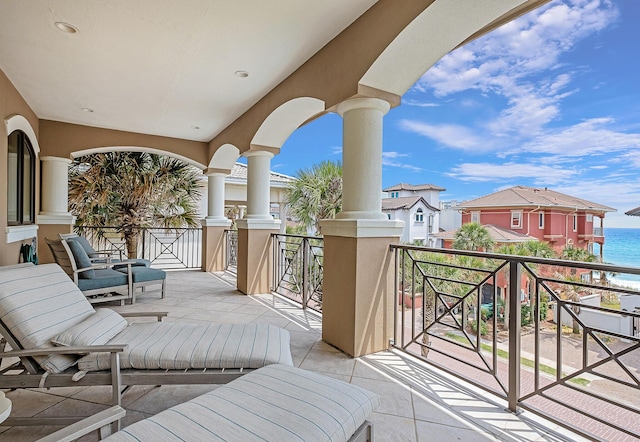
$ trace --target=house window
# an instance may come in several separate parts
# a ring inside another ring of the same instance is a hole
[[[429,233],[433,233],[434,221],[434,217],[433,215],[429,215],[428,220],[428,231]]]
[[[577,231],[578,221],[578,216],[579,215],[575,214],[573,216],[573,230],[574,232]]]
[[[398,198],[399,196],[399,192],[397,191],[393,191],[395,192],[391,192],[391,198]]]
[[[471,222],[474,223],[480,224],[480,212],[476,211],[472,211],[474,212],[471,212]]]
[[[587,215],[586,213],[586,221],[589,222],[593,222],[593,214],[588,213]]]
[[[391,213],[387,213],[387,216],[390,221],[391,219]]]
[[[539,212],[539,228],[542,229],[544,228],[544,212]]]
[[[7,212],[8,216],[7,221],[8,225],[21,225],[34,223],[35,201],[35,157],[33,149],[25,133],[21,131],[13,131],[8,138],[8,159],[7,182],[8,193]]]
[[[511,211],[511,228],[522,228],[522,211]]]
[[[423,215],[423,211],[420,207],[419,209],[417,209],[415,216],[415,221],[418,222],[423,222],[424,214]]]

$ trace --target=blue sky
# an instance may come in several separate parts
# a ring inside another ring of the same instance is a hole
[[[616,208],[618,212],[606,214],[605,227],[640,227],[640,217],[628,217],[623,212],[640,205],[640,90],[640,48],[640,0],[553,0],[548,4],[447,55],[426,73],[402,98],[402,105],[389,111],[384,120],[383,187],[403,182],[413,184],[432,183],[446,188],[440,200],[468,200],[516,185],[546,187]],[[272,162],[272,170],[291,175],[322,160],[341,160],[342,122],[339,116],[331,113],[299,129],[292,135]]]

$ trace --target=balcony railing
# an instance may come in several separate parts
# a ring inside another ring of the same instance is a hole
[[[201,268],[202,256],[202,228],[141,228],[137,248],[137,258],[148,259],[153,267],[165,269],[192,269]],[[127,258],[128,252],[124,238],[118,227],[75,226],[75,232],[87,238],[94,248],[98,250],[109,250],[122,253],[123,257]]]
[[[604,237],[604,228],[600,227],[594,227],[593,231],[593,235],[595,236]]]
[[[640,269],[568,261],[405,246],[392,246],[397,270],[395,280],[397,312],[395,316],[394,343],[395,347],[506,399],[510,410],[527,409],[589,437],[610,440],[633,440],[640,435],[640,321],[640,312],[630,306],[640,306],[640,292],[629,288],[615,287],[608,283],[608,276],[618,274],[640,275]]]
[[[323,249],[324,245],[323,238],[294,235],[272,234],[272,252],[273,266],[272,291],[300,303],[303,308],[310,308],[320,312],[322,308],[323,260]]]
[[[237,258],[238,230],[225,230],[225,270],[235,274],[237,273]]]

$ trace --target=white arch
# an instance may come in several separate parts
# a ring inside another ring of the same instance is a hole
[[[99,153],[116,152],[114,151],[123,152],[144,152],[167,156],[178,159],[184,162],[192,165],[202,170],[207,166],[184,156],[163,150],[153,148],[137,146],[104,146],[102,147],[91,148],[71,153],[72,158],[75,158],[90,154]]]
[[[11,134],[14,130],[20,130],[26,134],[30,141],[35,153],[36,157],[39,155],[40,150],[38,140],[36,136],[35,132],[29,122],[24,116],[15,114],[5,119],[5,123],[7,130],[7,135]]]
[[[310,97],[299,97],[290,100],[284,103],[274,110],[264,121],[254,136],[250,144],[269,147],[280,148],[292,133],[304,122],[321,112],[325,110],[325,104],[322,100]]]
[[[361,79],[360,84],[402,96],[423,74],[445,55],[474,34],[505,14],[525,4],[528,0],[488,0],[482,1],[449,0],[435,2],[428,7],[406,27],[382,53],[372,65]]]
[[[218,148],[212,157],[209,163],[209,168],[224,169],[231,170],[231,169],[240,156],[239,149],[235,146],[231,144],[224,144]]]

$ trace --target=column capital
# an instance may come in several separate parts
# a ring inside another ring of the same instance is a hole
[[[225,177],[231,174],[231,170],[227,169],[211,168],[207,168],[203,170],[203,174],[206,176],[221,176]]]
[[[270,159],[274,157],[275,155],[276,154],[267,150],[250,150],[243,153],[242,156],[247,157],[266,157]]]
[[[335,111],[341,116],[350,111],[356,109],[372,109],[377,110],[385,114],[389,111],[391,106],[388,101],[377,98],[364,97],[366,98],[355,98],[344,101],[338,104]]]

